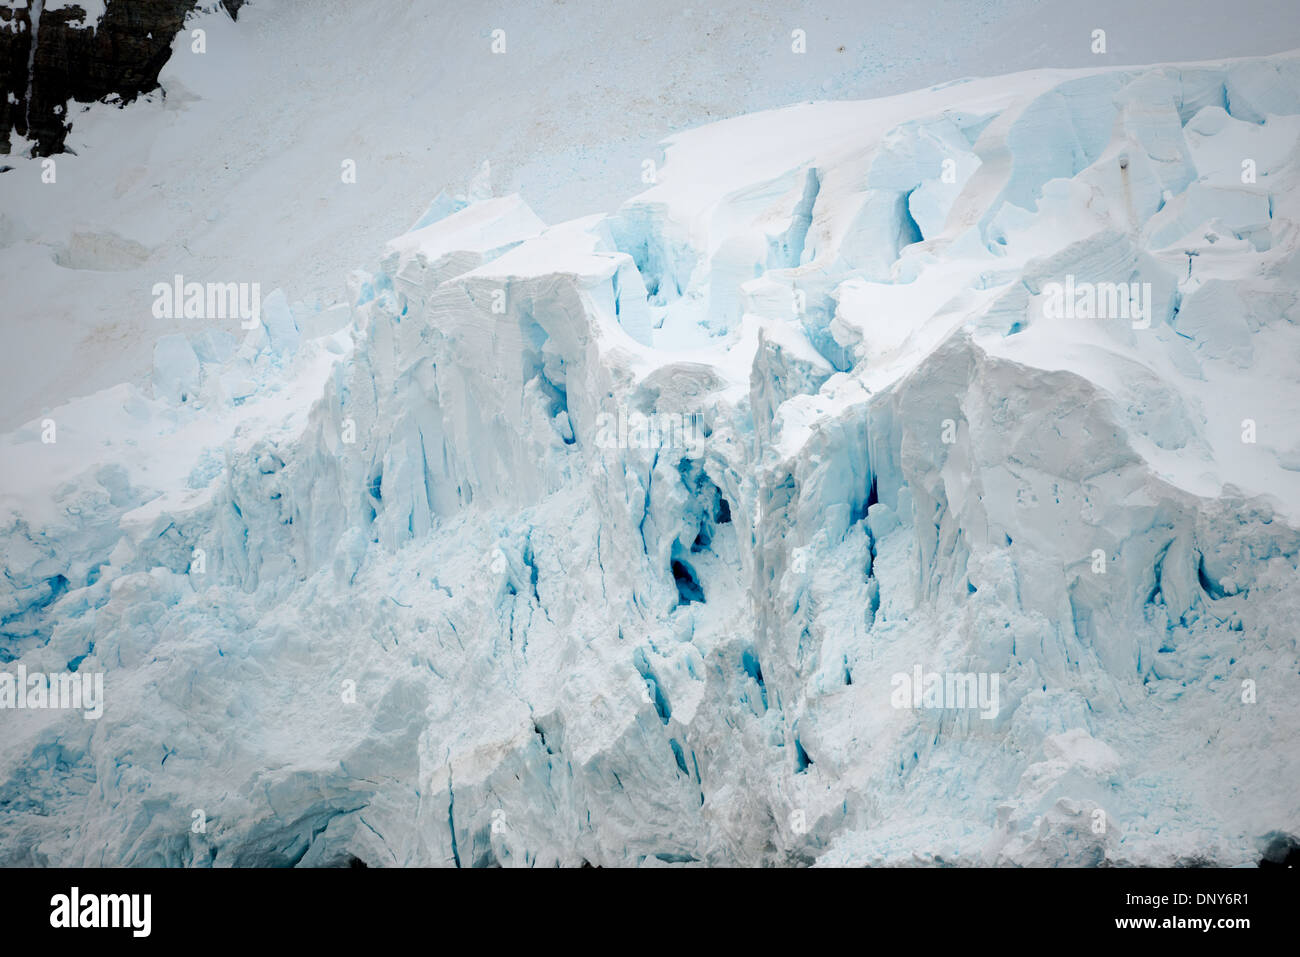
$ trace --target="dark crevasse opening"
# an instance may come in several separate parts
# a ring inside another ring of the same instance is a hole
[[[923,241],[924,237],[922,231],[912,215],[910,207],[910,202],[913,190],[911,190],[901,196],[899,204],[899,229],[897,243],[897,247],[900,252],[909,245]]]
[[[796,762],[795,773],[805,773],[808,767],[814,763],[808,754],[804,749],[797,735],[794,740],[794,746]]]
[[[94,641],[88,643],[87,651],[70,659],[67,664],[68,671],[76,673],[84,659],[94,652]]]
[[[69,579],[62,574],[57,574],[45,580],[43,584],[23,591],[14,596],[17,607],[11,614],[0,616],[0,665],[15,660],[21,652],[20,645],[29,643],[36,646],[44,646],[52,636],[52,627],[47,620],[46,611],[60,599],[69,589]]]
[[[856,524],[866,519],[871,506],[878,503],[878,483],[876,475],[871,473],[865,499],[859,507],[858,501],[851,502],[852,510],[850,516],[850,524]]]
[[[662,688],[661,682],[650,664],[644,649],[639,649],[634,653],[633,662],[635,667],[645,683],[649,697],[659,719],[665,726],[670,722],[672,712],[671,705]]]
[[[678,593],[679,601],[679,606],[694,602],[705,603],[705,595],[694,568],[684,559],[673,559],[671,563],[671,569]]]
[[[689,498],[684,510],[684,519],[696,528],[696,534],[687,551],[679,542],[674,542],[671,558],[671,571],[678,590],[679,605],[705,601],[705,592],[694,561],[708,561],[703,558],[694,560],[691,556],[714,551],[714,543],[721,526],[732,524],[730,506],[722,496],[720,488],[708,476],[700,462],[685,457],[678,464],[678,471]]]
[[[683,749],[679,742],[675,739],[670,739],[670,745],[678,768],[683,775],[690,777],[690,773],[687,766]]]
[[[747,647],[741,654],[741,664],[744,671],[749,677],[755,681],[760,691],[763,707],[766,711],[768,706],[767,692],[761,666],[756,653],[752,647]]]
[[[522,559],[528,570],[531,593],[534,601],[540,606],[541,602],[538,590],[538,583],[539,575],[537,561],[533,551],[530,537],[523,550]]]
[[[1197,570],[1198,583],[1204,592],[1212,599],[1217,600],[1223,598],[1226,594],[1219,582],[1215,581],[1207,572],[1203,554],[1199,560]]]

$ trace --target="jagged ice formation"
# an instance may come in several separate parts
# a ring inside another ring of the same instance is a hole
[[[1300,55],[1223,63],[1023,74],[865,102],[821,102],[730,120],[674,137],[656,185],[612,213],[546,227],[518,197],[441,199],[350,285],[352,304],[323,310],[272,293],[243,341],[234,320],[159,341],[152,394],[124,385],[53,410],[58,442],[42,443],[40,419],[4,438],[0,659],[36,671],[104,671],[105,716],[35,710],[0,713],[0,862],[79,865],[516,865],[977,863],[1078,864],[1254,863],[1269,844],[1300,833],[1296,623],[1300,622],[1300,388],[1297,384]],[[998,714],[892,706],[891,676],[914,668],[999,676]],[[1149,327],[1125,318],[1057,318],[1047,303],[1065,279],[1148,288]],[[601,425],[631,412],[700,420],[702,442],[613,442]]]

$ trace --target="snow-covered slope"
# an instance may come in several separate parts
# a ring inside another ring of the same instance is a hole
[[[0,861],[72,864],[466,864],[1251,863],[1279,836],[1300,834],[1296,623],[1300,620],[1300,417],[1297,228],[1300,217],[1300,54],[1250,60],[1100,71],[1040,71],[862,102],[821,102],[733,119],[674,137],[654,186],[607,214],[546,227],[519,196],[445,198],[384,248],[378,270],[352,274],[350,307],[318,310],[271,293],[242,342],[238,319],[189,321],[189,334],[157,344],[152,389],[126,385],[63,405],[2,439],[3,657],[31,672],[105,673],[104,717],[20,709],[0,716]],[[992,686],[976,709],[897,692],[917,669]]]
[[[441,187],[461,193],[486,159],[500,190],[521,194],[548,223],[612,209],[641,186],[645,160],[660,164],[663,137],[714,120],[814,99],[859,99],[895,94],[962,77],[999,75],[1043,66],[1094,67],[1275,53],[1300,47],[1300,19],[1291,0],[1143,0],[987,0],[905,5],[887,0],[713,0],[707,5],[629,0],[375,0],[257,0],[240,5],[237,24],[220,12],[192,16],[175,39],[157,91],[128,105],[66,103],[69,152],[57,155],[57,181],[15,141],[0,170],[0,289],[4,290],[5,349],[0,351],[0,431],[8,431],[66,401],[126,381],[146,387],[155,339],[187,328],[151,315],[149,289],[177,273],[198,281],[254,281],[302,302],[342,302],[345,275],[414,219]],[[0,62],[4,62],[5,6],[29,7],[29,0],[0,0]],[[15,84],[27,84],[26,64],[14,56]],[[342,182],[342,161],[355,162],[355,182]],[[1106,29],[1105,53],[1094,52],[1095,29]],[[804,31],[806,54],[793,51],[793,31]],[[505,53],[492,52],[496,29],[504,30]],[[203,53],[194,52],[193,29],[205,30]],[[149,6],[187,7],[185,0],[150,0]],[[115,6],[139,12],[141,0],[115,0]],[[96,22],[99,3],[86,3],[86,22]]]

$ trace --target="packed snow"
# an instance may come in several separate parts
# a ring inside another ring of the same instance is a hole
[[[205,281],[257,281],[303,303],[341,303],[344,277],[418,217],[438,191],[465,198],[485,159],[500,193],[520,193],[547,223],[611,210],[642,186],[646,159],[661,166],[663,137],[712,121],[802,101],[878,97],[965,77],[999,75],[1044,66],[1089,67],[1278,53],[1300,47],[1300,22],[1291,0],[1236,0],[1231,5],[1183,0],[982,0],[901,6],[891,0],[713,0],[708,4],[650,4],[637,0],[479,0],[473,3],[258,0],[241,5],[237,23],[206,0],[174,42],[157,90],[122,108],[113,103],[67,104],[70,132],[52,184],[16,137],[0,177],[0,288],[4,289],[6,350],[0,350],[0,432],[6,432],[68,400],[126,381],[147,389],[154,345],[160,335],[189,332],[185,324],[149,315],[149,286],[178,272]],[[99,2],[81,2],[87,25],[98,22]],[[340,183],[340,163],[355,161],[355,183]],[[1106,29],[1106,52],[1093,53],[1092,31]],[[505,54],[492,54],[492,32],[505,30]],[[805,33],[806,54],[792,51],[795,29]],[[204,53],[194,52],[193,29],[205,31]]]

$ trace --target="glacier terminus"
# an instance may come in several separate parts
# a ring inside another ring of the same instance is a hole
[[[673,134],[648,181],[608,211],[556,221],[482,172],[469,188],[415,197],[428,211],[354,264],[340,301],[299,298],[281,281],[194,267],[141,282],[137,306],[180,325],[155,341],[148,373],[49,407],[0,438],[0,864],[36,866],[464,866],[1252,865],[1300,841],[1300,52],[1206,62],[1037,70],[864,100],[830,99],[744,114]],[[98,230],[50,254],[103,272],[140,267],[132,239]],[[0,217],[3,245],[22,241],[18,221]],[[43,706],[75,685],[83,707]],[[48,676],[34,705],[26,676]]]

